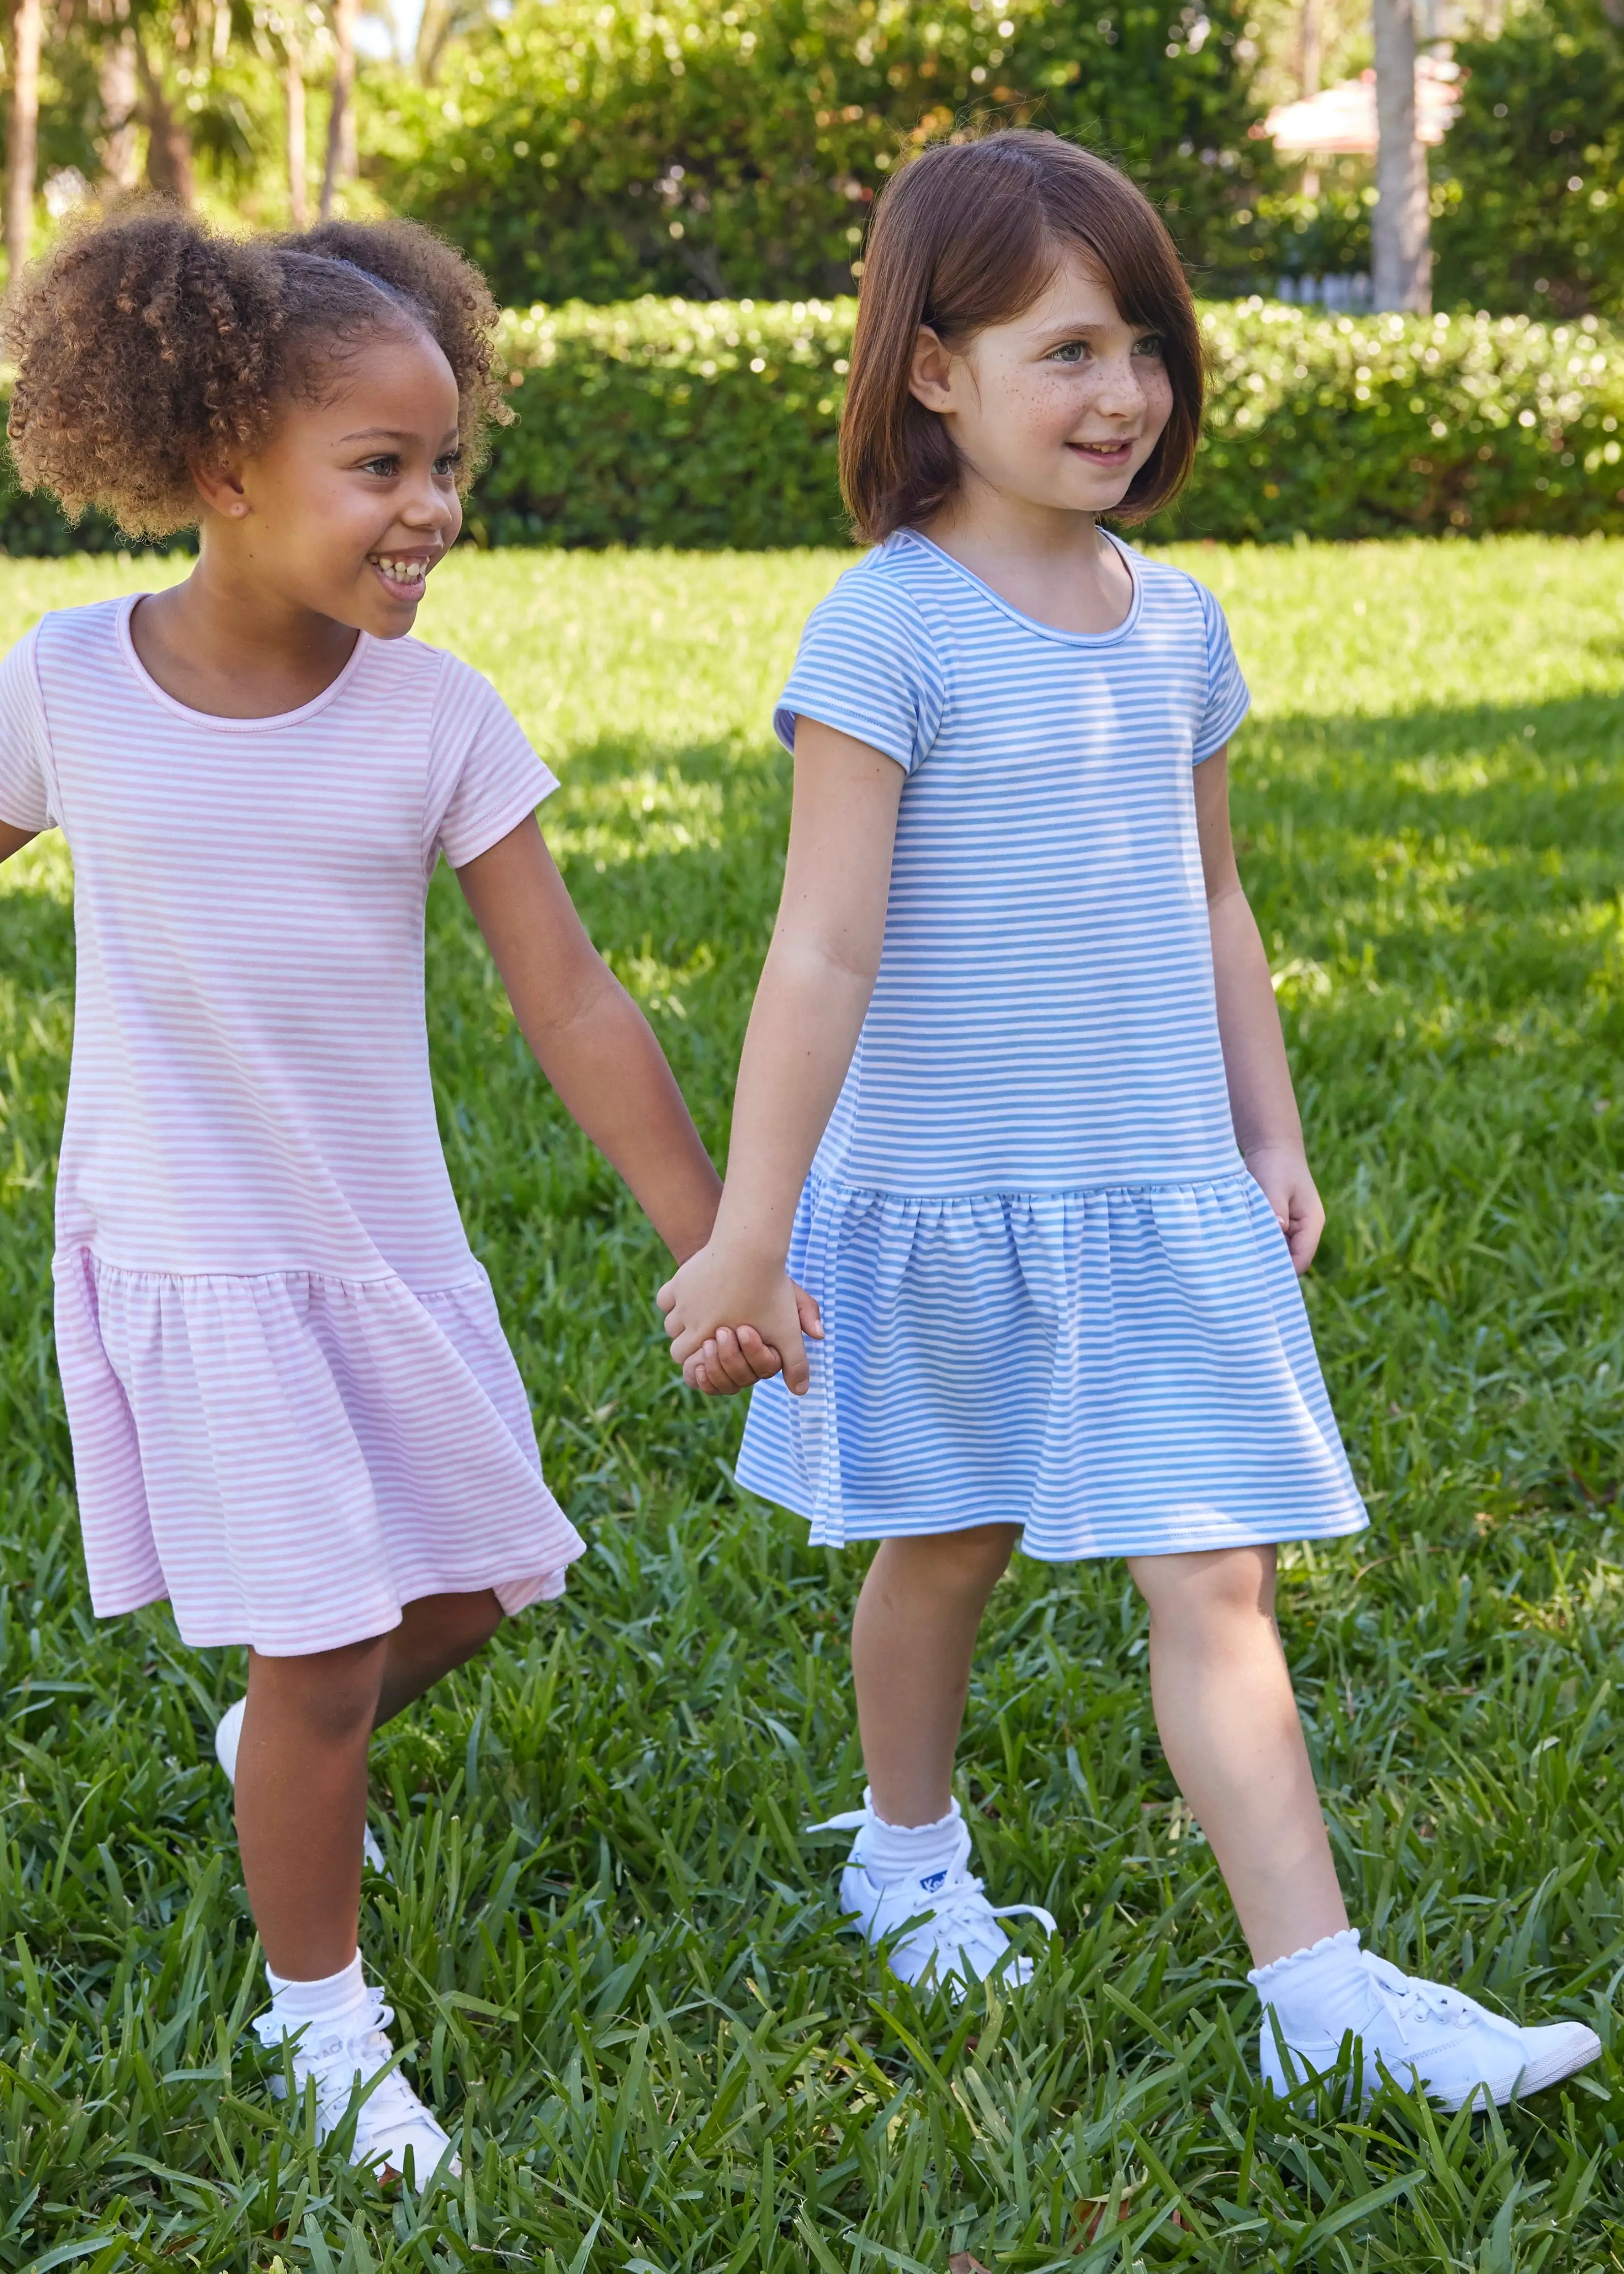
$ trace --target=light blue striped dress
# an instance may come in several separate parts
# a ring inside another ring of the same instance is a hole
[[[1219,1039],[1192,769],[1225,744],[1249,705],[1219,603],[1184,571],[1123,548],[1135,589],[1127,620],[1104,636],[1070,635],[1024,616],[922,536],[904,531],[849,570],[810,618],[774,724],[792,749],[796,715],[812,717],[882,749],[905,769],[881,968],[857,1049],[801,1198],[789,1265],[823,1305],[825,1341],[810,1345],[811,1389],[794,1400],[776,1379],[754,1390],[736,1476],[744,1487],[802,1515],[824,1544],[1013,1522],[1029,1555],[1056,1561],[1346,1534],[1366,1522],[1328,1404],[1286,1242],[1235,1144]]]

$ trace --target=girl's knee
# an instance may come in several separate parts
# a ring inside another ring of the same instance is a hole
[[[969,1596],[989,1593],[1007,1567],[1019,1535],[1019,1527],[1004,1525],[986,1525],[956,1532],[884,1542],[882,1550],[893,1568],[889,1576],[899,1577],[905,1585],[925,1586],[941,1593]]]
[[[408,1606],[402,1623],[402,1636],[411,1643],[430,1644],[435,1655],[452,1666],[464,1662],[489,1642],[503,1622],[504,1614],[493,1591],[487,1589],[471,1593],[447,1593],[423,1599]]]
[[[1274,1617],[1275,1550],[1268,1546],[1129,1558],[1129,1574],[1150,1609],[1153,1624],[1197,1623]]]
[[[249,1716],[257,1721],[268,1713],[284,1727],[296,1725],[303,1743],[339,1747],[369,1736],[378,1702],[387,1652],[387,1638],[381,1638],[307,1656],[268,1657],[250,1652]]]
[[[490,1642],[503,1622],[504,1614],[493,1591],[487,1590],[473,1594],[449,1599],[459,1607],[452,1623],[451,1637],[463,1659],[472,1656]]]

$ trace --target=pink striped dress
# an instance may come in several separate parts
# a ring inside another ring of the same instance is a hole
[[[467,1245],[438,1138],[424,1017],[424,904],[438,855],[460,866],[499,841],[557,786],[489,683],[457,659],[415,641],[359,638],[348,665],[323,695],[295,712],[252,720],[204,716],[166,696],[138,660],[129,599],[48,615],[0,662],[0,817],[19,829],[63,828],[74,862],[78,961],[75,1042],[56,1194],[56,1331],[94,1608],[113,1615],[168,1596],[185,1642],[305,1654],[386,1632],[416,1597],[492,1587],[508,1611],[558,1593],[583,1543],[544,1484],[528,1403],[484,1271]]]

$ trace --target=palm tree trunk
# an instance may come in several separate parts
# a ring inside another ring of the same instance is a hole
[[[133,33],[126,29],[115,40],[108,40],[99,49],[97,59],[98,86],[103,127],[100,148],[103,171],[111,190],[121,194],[134,190],[138,178],[137,126],[137,68]]]
[[[432,86],[453,28],[454,14],[453,0],[425,0],[418,22],[414,62],[420,83],[425,87]]]
[[[287,158],[291,227],[301,231],[309,227],[307,182],[307,140],[303,48],[299,32],[291,26],[284,34]]]
[[[1376,310],[1427,312],[1431,307],[1430,192],[1425,150],[1417,133],[1415,85],[1416,49],[1413,0],[1372,0],[1379,135],[1377,163],[1378,201],[1372,219],[1372,298]]]
[[[326,158],[320,200],[320,215],[324,221],[331,216],[335,189],[340,183],[354,179],[357,170],[357,145],[354,109],[355,37],[357,8],[357,0],[332,0],[335,43],[335,70]]]
[[[1321,0],[1300,0],[1298,31],[1298,76],[1300,98],[1308,99],[1320,92],[1322,75],[1323,39]]]
[[[136,46],[138,72],[142,87],[148,134],[147,169],[148,185],[160,194],[170,196],[189,213],[195,206],[195,182],[191,137],[188,128],[171,105],[143,41],[138,37]]]
[[[16,279],[28,258],[31,242],[37,167],[39,69],[41,33],[42,0],[13,0],[11,20],[11,98],[9,120],[5,208],[5,242],[10,277]]]

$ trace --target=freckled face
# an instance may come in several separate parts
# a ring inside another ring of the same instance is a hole
[[[916,361],[914,393],[944,418],[966,467],[998,493],[1030,505],[1099,514],[1116,507],[1154,450],[1170,417],[1173,397],[1160,335],[1124,320],[1101,270],[1083,254],[1071,252],[1037,301],[1015,320],[978,333],[945,366],[938,390],[921,386],[921,365]]]
[[[410,631],[429,573],[455,541],[463,517],[457,491],[459,398],[454,374],[436,342],[415,331],[385,331],[360,345],[342,367],[339,391],[318,404],[293,404],[265,448],[242,469],[238,543],[279,591],[317,613],[387,639]]]

